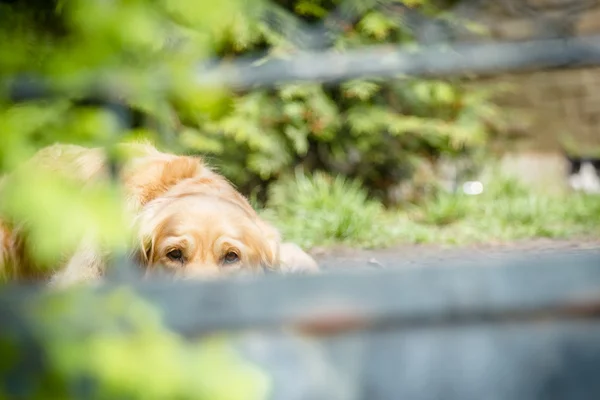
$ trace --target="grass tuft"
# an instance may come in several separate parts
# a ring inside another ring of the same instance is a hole
[[[308,175],[298,174],[293,178],[278,182],[271,188],[269,204],[263,214],[280,228],[286,240],[292,240],[304,247],[325,246],[337,243],[362,247],[383,247],[404,243],[431,243],[455,245],[478,243],[501,242],[544,237],[549,238],[600,237],[600,196],[575,193],[552,194],[530,188],[514,179],[496,175],[485,185],[483,194],[475,196],[460,194],[441,193],[417,206],[402,210],[386,210],[377,202],[368,198],[367,194],[358,182],[338,177],[333,178],[323,174]]]
[[[377,220],[384,215],[383,208],[379,203],[369,199],[367,194],[358,181],[351,181],[340,176],[331,177],[323,173],[317,173],[311,176],[300,173],[296,173],[293,179],[281,180],[270,187],[268,210],[264,215],[275,222],[280,228],[285,238],[296,242],[302,246],[307,247],[337,243],[368,243],[372,237],[377,237],[380,233],[376,231],[383,223]]]

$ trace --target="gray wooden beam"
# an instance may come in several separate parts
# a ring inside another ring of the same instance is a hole
[[[436,266],[366,271],[335,271],[316,276],[268,276],[257,278],[248,277],[202,283],[155,281],[133,283],[131,287],[163,311],[165,322],[177,331],[186,334],[225,329],[265,328],[296,324],[336,323],[340,327],[373,328],[392,325],[398,329],[439,324],[444,325],[480,321],[530,319],[545,313],[567,316],[595,314],[600,308],[600,252],[583,250],[578,252],[551,254],[534,258],[524,256],[511,259],[489,261],[489,265],[442,265]],[[52,295],[30,287],[8,286],[0,289],[0,308],[16,310],[36,296]],[[114,286],[108,283],[93,290],[100,294],[110,291]]]
[[[600,36],[570,37],[554,39],[541,39],[519,42],[473,42],[459,43],[415,49],[399,46],[381,45],[354,49],[343,52],[330,50],[299,52],[282,59],[262,60],[250,57],[227,62],[215,60],[197,65],[197,85],[224,85],[239,89],[257,87],[269,87],[292,82],[316,82],[331,83],[360,78],[389,78],[411,76],[436,77],[465,76],[479,76],[542,69],[592,66],[600,64]],[[56,95],[74,87],[83,90],[88,86],[90,93],[101,98],[114,96],[114,88],[119,86],[117,82],[112,82],[109,71],[101,71],[96,81],[74,76],[59,84],[32,77],[27,79],[17,78],[2,82],[0,89],[15,101],[20,101]],[[156,80],[156,90],[166,90],[169,84],[158,74]],[[110,96],[101,88],[112,88]]]
[[[156,281],[132,284],[132,288],[159,308],[166,322],[173,330],[188,336],[214,331],[229,330],[233,341],[245,357],[261,366],[274,379],[271,399],[352,400],[422,399],[427,400],[497,400],[600,399],[600,381],[596,376],[600,366],[600,257],[599,251],[582,250],[536,257],[524,256],[492,260],[486,265],[444,265],[365,271],[338,271],[316,276],[272,276],[199,283],[169,283]],[[41,353],[35,329],[28,320],[32,304],[55,294],[27,286],[5,286],[0,291],[0,337],[10,338],[24,353],[22,361],[10,379],[12,394],[24,389],[46,368],[38,362]],[[70,306],[79,317],[69,328],[73,336],[93,334],[98,322],[85,318],[97,298],[89,294],[104,294],[121,285],[112,284],[83,290]],[[299,336],[285,327],[311,325],[311,333],[331,333],[335,335]],[[28,371],[28,379],[18,371]]]
[[[600,36],[572,37],[553,39],[542,39],[519,42],[475,42],[458,43],[414,49],[385,45],[381,45],[355,49],[342,52],[331,50],[307,52],[300,52],[279,60],[266,60],[260,63],[255,60],[244,61],[240,60],[216,66],[200,66],[197,75],[199,84],[210,84],[219,83],[239,88],[248,88],[256,86],[273,86],[279,84],[293,82],[337,82],[350,79],[379,77],[388,78],[407,76],[441,77],[479,75],[487,75],[540,69],[590,66],[600,64]]]

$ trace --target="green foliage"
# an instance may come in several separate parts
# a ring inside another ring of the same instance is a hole
[[[3,44],[0,56],[0,135],[0,173],[12,171],[42,147],[58,142],[107,147],[108,155],[116,141],[146,138],[170,149],[209,152],[222,150],[222,143],[199,132],[198,121],[209,118],[230,103],[227,91],[218,87],[203,87],[193,84],[196,64],[215,51],[214,32],[221,32],[232,22],[231,13],[253,14],[245,11],[261,8],[259,3],[231,0],[215,3],[175,0],[148,1],[56,0],[44,2],[35,0],[19,0],[0,4],[0,40]],[[24,228],[31,232],[33,259],[52,266],[83,237],[102,242],[113,248],[125,244],[126,231],[118,191],[107,182],[101,182],[81,194],[81,183],[68,181],[64,176],[33,168],[24,168],[1,186],[0,213],[5,222],[26,222]],[[42,100],[12,102],[4,80],[32,76],[48,86],[56,95]],[[102,106],[102,102],[120,103],[130,114],[136,126],[122,126],[117,114]],[[150,123],[135,122],[142,117]]]
[[[456,222],[466,217],[469,211],[468,203],[461,197],[446,195],[440,195],[431,200],[424,202],[413,215],[413,219],[421,223],[442,226]]]
[[[0,173],[15,172],[0,180],[0,220],[3,227],[12,223],[30,233],[29,256],[50,268],[56,268],[59,261],[85,239],[106,245],[106,250],[122,250],[128,243],[128,226],[119,191],[108,182],[101,181],[84,187],[72,177],[81,171],[51,171],[34,164],[20,165],[43,146],[61,142],[106,147],[109,156],[116,156],[113,146],[117,141],[146,137],[172,149],[218,150],[222,144],[199,132],[200,124],[230,105],[227,91],[217,87],[203,87],[193,84],[196,64],[214,53],[215,40],[233,20],[232,15],[248,15],[261,4],[243,1],[198,2],[191,0],[125,1],[81,0],[19,0],[0,3],[0,141]],[[24,384],[31,392],[23,398],[79,398],[74,391],[93,382],[88,398],[199,399],[264,399],[268,390],[268,379],[236,356],[226,340],[218,339],[188,343],[162,327],[152,310],[125,292],[98,298],[81,293],[70,293],[33,304],[26,310],[37,312],[31,319],[46,369],[46,376],[31,376]],[[58,94],[50,98],[14,103],[4,80],[33,75]],[[22,359],[12,346],[14,337],[3,335],[0,341],[3,356],[0,363],[1,377],[5,385],[14,376],[8,374]],[[136,118],[144,117],[149,123],[137,123],[123,132],[116,114],[94,104],[95,100],[122,104]],[[98,335],[76,334],[76,327],[92,323]],[[0,271],[0,277],[9,278],[12,271]]]
[[[390,80],[358,79],[327,87],[320,84],[286,84],[271,90],[255,90],[237,94],[228,111],[200,128],[207,138],[220,138],[224,143],[216,152],[223,172],[246,190],[276,179],[301,164],[307,172],[321,168],[337,174],[360,179],[373,195],[385,195],[391,184],[399,179],[409,179],[415,157],[436,157],[442,154],[464,154],[482,146],[490,132],[501,128],[502,112],[489,100],[495,91],[474,90],[455,82],[409,78]],[[299,0],[271,11],[281,23],[268,26],[247,16],[239,16],[236,21],[244,21],[236,36],[224,35],[217,50],[223,55],[249,53],[267,48],[267,59],[282,57],[293,52],[293,45],[288,39],[294,36],[293,26],[294,17],[313,24],[326,20],[333,8],[342,2],[325,3],[319,0]],[[382,2],[343,2],[342,7],[359,15],[354,21],[345,23],[332,38],[334,47],[342,50],[370,44],[412,44],[411,34],[404,26],[401,13],[381,9]],[[416,1],[405,4],[444,16],[427,1]]]
[[[34,260],[50,268],[55,267],[58,259],[66,252],[74,251],[83,238],[95,239],[98,243],[103,243],[111,249],[123,250],[129,242],[126,219],[121,206],[122,200],[118,192],[108,184],[91,187],[86,191],[81,191],[81,183],[66,179],[39,169],[27,169],[12,177],[10,181],[5,182],[10,189],[3,190],[4,196],[0,205],[0,212],[22,222],[26,221],[30,241],[35,244],[35,250],[30,256]],[[68,228],[63,229],[57,228],[65,225],[68,221]]]
[[[391,1],[333,0],[293,0],[288,2],[161,0],[106,1],[102,0],[19,0],[0,3],[0,140],[0,173],[10,171],[41,147],[58,141],[106,147],[110,155],[114,141],[147,138],[168,149],[216,157],[223,173],[247,192],[281,178],[271,189],[266,215],[281,227],[286,238],[307,247],[335,242],[372,246],[404,241],[449,243],[598,232],[600,213],[599,200],[585,196],[555,198],[500,181],[489,182],[483,195],[476,197],[441,195],[407,212],[384,211],[378,202],[367,199],[367,191],[384,197],[390,186],[411,176],[414,165],[425,159],[472,152],[484,144],[489,133],[501,126],[502,114],[489,100],[494,91],[476,91],[458,82],[401,77],[392,80],[356,79],[336,85],[292,84],[233,93],[221,87],[197,85],[196,64],[213,55],[228,57],[262,52],[266,59],[285,57],[297,51],[293,43],[296,22],[317,23],[325,21],[337,5],[356,14],[354,20],[339,24],[330,38],[336,52],[371,44],[414,44],[411,34],[405,27],[402,14],[380,8]],[[103,297],[71,292],[30,306],[36,313],[31,320],[48,367],[47,376],[30,379],[31,398],[71,398],[75,388],[95,380],[90,398],[265,399],[269,386],[268,378],[236,356],[221,338],[191,344],[163,328],[154,311],[125,291]],[[0,212],[3,222],[23,221],[35,244],[32,256],[51,268],[83,238],[89,237],[117,250],[126,243],[128,234],[118,190],[105,181],[80,191],[78,182],[29,166],[0,183]],[[59,93],[54,98],[14,104],[9,97],[3,80],[21,75],[37,76]],[[89,97],[121,103],[134,114],[135,125],[122,131],[115,114],[85,102]],[[21,359],[6,336],[0,342],[2,376]],[[411,0],[404,3],[447,19],[426,0]],[[100,335],[76,334],[73,327],[89,323]],[[329,175],[298,173],[293,180],[286,179],[298,165],[307,172],[327,170]],[[94,81],[96,94],[85,90]],[[256,204],[261,194],[254,190],[252,198]],[[272,25],[261,18],[268,11]]]
[[[220,131],[224,137],[233,139],[219,156],[223,171],[240,185],[254,184],[276,178],[300,164],[309,171],[320,168],[361,180],[375,195],[378,188],[386,189],[391,176],[413,166],[414,157],[436,157],[442,154],[462,154],[484,146],[491,125],[501,120],[501,112],[486,99],[459,86],[438,81],[406,80],[389,83],[360,80],[349,81],[336,88],[325,88],[316,84],[284,85],[273,91],[256,91],[240,95],[226,116],[206,127],[205,132],[212,132],[215,138]]]
[[[11,141],[0,153],[0,169],[6,170],[41,146],[56,141],[105,144],[118,138],[117,126],[111,116],[95,107],[83,107],[76,102],[84,95],[83,87],[92,78],[100,80],[103,93],[124,102],[126,106],[145,115],[145,121],[124,134],[125,138],[144,136],[172,149],[203,154],[216,161],[223,173],[247,193],[258,187],[265,189],[269,183],[301,164],[308,172],[319,168],[362,181],[372,194],[385,196],[391,184],[410,177],[416,158],[468,152],[484,143],[488,134],[502,120],[500,111],[487,99],[491,93],[465,88],[458,82],[404,78],[391,80],[358,79],[327,87],[316,83],[282,85],[275,88],[233,93],[214,87],[201,87],[194,83],[194,64],[210,54],[228,57],[266,51],[265,60],[285,57],[294,52],[295,27],[299,21],[312,24],[325,22],[337,6],[357,17],[336,26],[329,37],[334,48],[342,50],[370,44],[412,44],[411,32],[405,28],[402,13],[381,8],[386,3],[357,0],[325,2],[321,0],[296,0],[284,3],[239,2],[235,0],[199,4],[190,0],[114,2],[71,0],[45,2],[43,13],[29,12],[31,0],[20,0],[14,6],[4,5],[0,18],[0,36],[8,46],[0,59],[0,78],[24,72],[50,79],[67,92],[55,100],[17,106],[0,102],[0,111],[15,115],[11,124],[0,128]],[[441,18],[448,17],[425,0],[404,3]]]
[[[303,246],[309,247],[337,242],[353,243],[362,242],[368,242],[378,227],[378,220],[381,215],[382,209],[379,203],[369,199],[365,190],[358,181],[350,181],[339,175],[333,178],[323,173],[317,173],[311,177],[301,173],[296,173],[293,179],[283,179],[271,186],[268,207],[264,214],[266,218],[272,217],[274,222],[280,226],[285,237]]]
[[[348,183],[339,177],[334,180],[319,174],[314,177],[298,175],[295,180],[280,182],[273,186],[269,208],[263,213],[278,225],[286,235],[308,247],[342,242],[346,244],[363,247],[391,246],[400,243],[424,243],[447,244],[484,243],[543,237],[554,238],[586,237],[600,234],[600,200],[599,196],[569,193],[553,194],[527,187],[513,178],[495,172],[484,179],[484,193],[475,196],[459,193],[434,192],[423,201],[401,210],[384,210],[371,200],[366,200],[365,192],[355,183]]]
[[[44,371],[28,369],[20,376],[30,399],[70,398],[110,399],[114,398],[149,399],[265,400],[270,389],[269,377],[236,354],[227,336],[211,336],[200,339],[184,339],[164,327],[155,309],[129,290],[117,289],[104,294],[97,294],[76,290],[37,297],[31,300],[25,316],[26,324],[43,353]],[[15,367],[14,360],[2,358],[0,369],[4,372],[0,378],[1,385],[8,385],[6,373]],[[10,336],[0,335],[0,343],[6,343]]]

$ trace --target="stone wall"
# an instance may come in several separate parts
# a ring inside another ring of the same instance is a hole
[[[530,151],[552,152],[561,151],[563,141],[576,146],[576,153],[589,152],[600,155],[600,67],[538,71],[499,76],[477,80],[472,85],[507,83],[513,90],[497,100],[511,112],[508,135],[504,138],[516,139],[513,144],[519,149]],[[457,15],[487,27],[489,35],[483,36],[463,31],[457,33],[456,39],[472,41],[482,40],[517,41],[553,37],[587,35],[600,35],[600,1],[590,0],[512,0],[482,1],[464,0],[452,11]]]
[[[498,102],[509,112],[508,131],[505,137],[505,144],[512,142],[516,149],[543,151],[560,151],[564,140],[570,146],[575,145],[577,153],[589,153],[600,154],[600,67],[589,68],[543,71],[494,77],[478,80],[469,84],[478,86],[501,83],[509,85],[510,91],[498,98]]]
[[[596,0],[496,0],[492,1],[482,0],[462,0],[453,8],[452,13],[456,16],[471,20],[487,28],[487,39],[518,41],[539,38],[595,35],[600,33],[600,2]],[[483,38],[479,33],[471,33],[465,30],[456,33],[460,40],[478,40]]]
[[[498,102],[510,111],[509,129],[501,142],[505,154],[504,161],[505,170],[521,176],[530,183],[537,182],[547,187],[552,181],[560,187],[564,186],[566,173],[566,161],[562,152],[565,142],[571,151],[580,155],[600,157],[600,66],[588,68],[562,69],[527,72],[484,78],[468,83],[473,85],[508,84],[512,91],[499,97]],[[487,27],[488,35],[483,37],[462,31],[455,35],[455,40],[464,41],[518,41],[569,36],[583,36],[600,35],[600,1],[590,0],[519,0],[473,1],[465,0],[454,10],[455,14]]]

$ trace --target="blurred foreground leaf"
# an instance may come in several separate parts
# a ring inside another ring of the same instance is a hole
[[[74,290],[41,297],[29,304],[29,325],[40,348],[44,369],[36,371],[41,375],[26,375],[23,388],[31,399],[64,398],[111,399],[115,398],[144,399],[264,400],[269,392],[269,379],[263,372],[239,357],[225,336],[215,336],[186,340],[165,328],[156,309],[127,289],[123,288],[103,294]],[[3,380],[16,364],[16,357],[7,357],[0,362]],[[11,339],[0,334],[0,345]],[[10,383],[3,381],[5,387]]]

